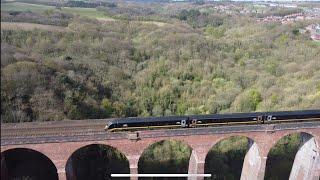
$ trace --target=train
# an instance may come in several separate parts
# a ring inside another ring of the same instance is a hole
[[[316,121],[320,120],[320,109],[315,110],[311,110],[289,111],[267,112],[240,113],[222,114],[199,115],[177,116],[148,117],[139,117],[119,118],[108,121],[104,129],[111,132],[118,131],[132,131],[148,129],[171,128],[185,128],[213,126],[233,125],[242,124],[264,124],[281,123],[288,122],[311,121]]]

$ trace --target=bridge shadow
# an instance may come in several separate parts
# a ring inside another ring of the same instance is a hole
[[[164,140],[152,144],[146,149],[145,149],[140,158],[138,164],[138,173],[141,174],[188,174],[189,163],[190,155],[191,157],[192,148],[188,145],[181,141],[175,140]],[[152,177],[154,178],[138,178],[143,180],[148,179],[155,179],[159,180],[170,179],[174,178]],[[177,177],[173,179],[188,179],[186,178],[179,178]]]
[[[16,148],[10,149],[5,151],[1,153],[1,180],[18,179],[28,179],[32,180],[35,179],[58,180],[57,169],[53,163],[48,157],[41,153],[37,151],[31,149],[23,148]]]
[[[315,164],[319,155],[319,148],[316,143],[313,136],[310,134],[302,132],[289,134],[283,137],[272,147],[268,154],[267,158],[265,176],[264,180],[283,179],[304,179],[308,179],[312,178],[312,172]]]
[[[211,148],[206,157],[204,170],[205,174],[211,174],[211,177],[204,178],[208,180],[210,179],[221,180],[229,179],[227,180],[237,180],[242,179],[241,176],[244,176],[243,169],[247,169],[249,167],[243,167],[247,153],[249,154],[248,151],[251,150],[250,155],[254,154],[257,158],[259,153],[257,147],[252,148],[255,144],[252,139],[242,136],[231,136],[220,141]],[[247,177],[243,179],[250,179],[250,175],[246,175]],[[260,160],[258,159],[257,163],[260,163]]]
[[[97,180],[108,180],[112,179],[111,175],[112,173],[119,174],[130,174],[129,163],[126,157],[119,151],[111,146],[99,144],[92,144],[83,147],[75,151],[69,158],[66,165],[66,174],[67,180],[90,180],[88,179]],[[119,179],[130,179],[128,178],[116,178]]]

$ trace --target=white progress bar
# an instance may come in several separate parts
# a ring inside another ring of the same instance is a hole
[[[111,174],[111,177],[211,177],[211,174]]]

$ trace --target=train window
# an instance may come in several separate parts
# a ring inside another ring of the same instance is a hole
[[[192,124],[195,125],[196,125],[197,121],[197,119],[192,119]]]
[[[181,120],[181,127],[186,127],[186,120]]]
[[[272,119],[272,115],[270,115],[267,117],[267,121],[271,121]]]
[[[128,127],[128,125],[127,124],[123,124],[123,127]]]

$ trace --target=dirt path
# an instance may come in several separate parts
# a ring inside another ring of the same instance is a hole
[[[154,24],[160,27],[167,25],[168,25],[168,23],[155,21],[139,21],[137,22],[142,22],[148,24]]]

